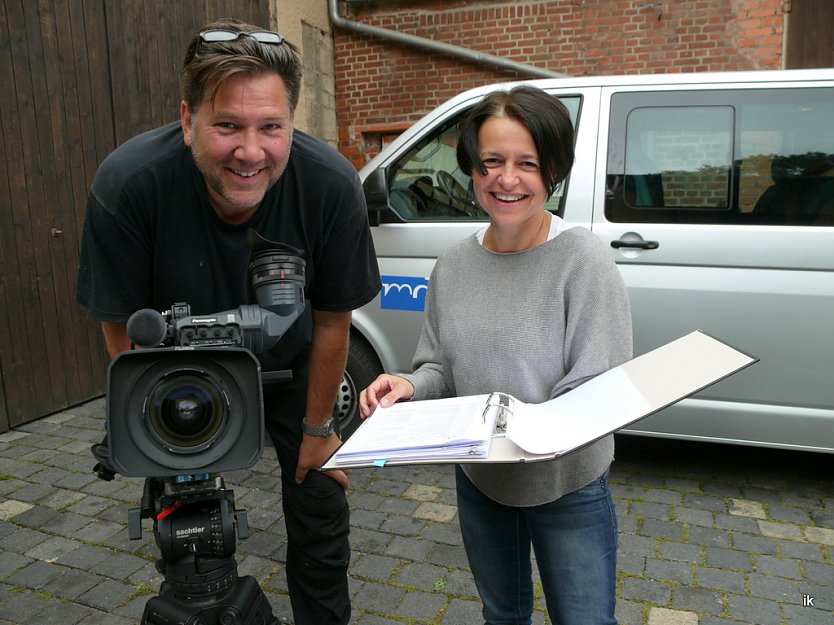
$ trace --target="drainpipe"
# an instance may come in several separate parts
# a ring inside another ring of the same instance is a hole
[[[504,69],[540,78],[564,77],[567,75],[542,68],[479,52],[433,40],[346,19],[340,16],[338,10],[338,0],[328,0],[329,17],[333,26],[371,36],[390,40],[398,43],[460,58],[478,64],[492,65]]]

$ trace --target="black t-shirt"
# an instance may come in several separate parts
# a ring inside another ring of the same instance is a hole
[[[161,311],[170,309],[175,302],[188,302],[194,315],[205,315],[256,303],[248,271],[250,256],[245,234],[250,227],[267,239],[300,248],[306,263],[306,310],[268,353],[258,354],[264,370],[291,369],[296,372],[295,390],[304,388],[312,325],[310,307],[323,311],[338,312],[356,309],[374,298],[381,286],[362,190],[354,167],[331,147],[296,129],[286,171],[266,195],[257,213],[247,223],[231,225],[218,218],[209,202],[205,182],[183,140],[179,121],[139,135],[123,144],[104,160],[96,175],[88,199],[77,286],[77,300],[102,321],[125,322],[136,309],[149,308]]]

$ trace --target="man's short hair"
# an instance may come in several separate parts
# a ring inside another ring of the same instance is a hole
[[[200,33],[215,29],[237,32],[256,32],[264,29],[234,19],[226,18],[207,24],[192,38],[186,53],[181,74],[181,86],[182,98],[191,112],[195,113],[200,104],[206,100],[213,101],[220,86],[226,79],[239,75],[258,76],[268,74],[278,74],[283,80],[287,89],[291,115],[295,110],[299,99],[302,76],[302,67],[297,48],[286,40],[280,43],[262,43],[250,36],[242,36],[232,40],[207,42],[202,40]]]

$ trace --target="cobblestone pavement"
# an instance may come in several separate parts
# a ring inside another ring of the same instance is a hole
[[[621,436],[611,478],[620,524],[617,615],[623,625],[831,625],[834,621],[834,487],[831,456],[637,438]],[[90,472],[89,444],[102,438],[104,403],[97,400],[30,423],[0,436],[0,623],[81,625],[138,623],[147,600],[158,592],[161,578],[152,563],[158,555],[149,526],[140,540],[128,540],[127,509],[139,504],[142,480],[119,478],[112,482],[99,481]],[[457,525],[452,472],[450,466],[356,470],[351,474],[353,622],[359,625],[470,625],[480,623],[480,605],[466,562]],[[238,508],[247,508],[252,537],[236,544],[240,575],[252,575],[259,581],[279,618],[291,622],[284,570],[285,537],[278,488],[280,471],[270,448],[254,468],[225,475],[227,486],[234,489]],[[548,622],[540,595],[534,620],[537,625]]]

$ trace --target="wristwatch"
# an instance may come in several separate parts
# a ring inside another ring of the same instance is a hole
[[[335,420],[331,417],[323,424],[319,426],[311,426],[304,417],[302,420],[302,430],[305,435],[307,435],[325,438],[329,438],[335,431]]]

